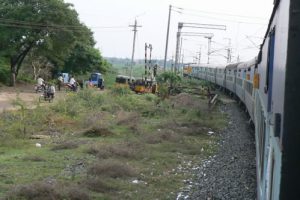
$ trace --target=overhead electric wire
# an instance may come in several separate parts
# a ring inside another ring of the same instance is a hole
[[[248,16],[236,15],[223,13],[219,13],[203,11],[197,11],[197,13],[203,13],[201,14],[206,13],[209,15],[201,15],[193,13],[188,12],[188,10],[192,10],[190,9],[181,8],[173,6],[172,9],[172,11],[174,11],[183,15],[185,15],[197,17],[211,19],[221,21],[225,21],[238,23],[249,24],[266,25],[268,25],[267,24],[256,22],[247,21],[230,19],[226,19],[212,16],[213,15],[221,15],[231,17],[236,17],[248,19],[259,19],[261,22],[262,20],[266,21],[266,19],[253,17]],[[176,10],[176,8],[181,10],[180,11]]]
[[[182,11],[185,10],[194,12],[199,13],[204,13],[217,15],[228,16],[235,17],[246,18],[251,19],[266,20],[265,18],[252,16],[239,15],[226,13],[216,12],[212,12],[201,10],[192,9],[186,8],[182,8],[174,6],[172,7],[175,8],[176,8]]]
[[[3,26],[15,28],[20,28],[39,29],[44,29],[44,28],[61,30],[63,29],[75,31],[82,31],[83,26],[76,25],[72,25],[50,24],[45,24],[32,22],[24,21],[17,20],[11,19],[0,18],[0,26]],[[88,27],[87,25],[87,28],[94,29],[127,29],[127,26],[102,26]]]

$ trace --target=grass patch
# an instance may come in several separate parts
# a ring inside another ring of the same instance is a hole
[[[186,163],[196,164],[215,152],[218,137],[207,135],[208,131],[212,130],[217,132],[226,126],[226,115],[219,113],[217,107],[211,111],[207,108],[207,99],[185,93],[163,100],[151,94],[141,95],[136,95],[129,92],[125,94],[121,92],[102,92],[91,90],[83,90],[78,93],[70,93],[49,106],[38,106],[37,109],[0,113],[0,161],[1,165],[0,184],[0,197],[12,197],[9,199],[42,199],[46,196],[55,199],[176,199],[176,194],[183,185],[183,181],[191,177],[192,173],[181,168],[187,167]],[[31,135],[44,135],[51,136],[46,139],[29,140]],[[34,143],[42,143],[42,148],[36,147]]]
[[[136,171],[131,167],[130,166],[118,161],[112,160],[105,160],[92,165],[88,170],[88,175],[99,177],[106,177],[117,178],[128,177],[132,177],[137,175]]]
[[[52,147],[52,150],[56,151],[57,150],[63,150],[70,149],[74,149],[78,148],[79,144],[77,142],[71,141],[65,141]]]
[[[106,128],[97,127],[94,127],[90,128],[88,130],[84,131],[83,136],[88,137],[102,137],[113,136],[114,134],[113,132]]]

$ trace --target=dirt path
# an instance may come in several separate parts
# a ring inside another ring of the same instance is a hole
[[[39,100],[41,93],[36,93],[34,90],[34,86],[32,85],[21,85],[23,86],[18,86],[14,88],[12,87],[0,87],[0,112],[2,112],[5,110],[14,110],[18,108],[14,105],[14,101],[16,101],[18,97],[24,102],[25,102],[26,106],[30,108],[35,107],[36,104]],[[56,99],[63,95],[63,92],[58,92],[57,91],[55,100]]]

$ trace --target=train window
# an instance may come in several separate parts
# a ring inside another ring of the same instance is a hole
[[[251,71],[251,68],[249,66],[248,71]]]
[[[268,50],[267,67],[266,74],[265,91],[263,92],[268,93],[268,99],[267,110],[268,112],[271,111],[272,95],[273,76],[274,61],[275,47],[275,28],[273,28],[269,34],[269,41]]]
[[[241,69],[237,70],[240,72],[241,72]]]
[[[251,95],[252,95],[253,89],[253,84],[251,82],[245,81],[244,85],[246,92],[247,92]]]
[[[236,81],[237,84],[242,87],[242,82],[243,82],[241,78],[237,78]]]
[[[275,34],[275,32],[274,28],[269,34],[269,38],[268,53],[267,64],[266,81],[266,85],[265,92],[267,92],[272,79],[271,80],[271,75],[273,71],[273,67],[274,51]]]

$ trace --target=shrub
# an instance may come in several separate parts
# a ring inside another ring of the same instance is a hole
[[[117,189],[113,186],[106,183],[103,179],[99,178],[95,177],[97,178],[88,178],[85,182],[84,180],[84,185],[90,190],[94,191],[95,192],[102,192],[100,193],[110,192],[115,190]]]
[[[101,137],[110,136],[114,135],[114,133],[106,128],[96,127],[92,127],[90,128],[83,133],[84,136],[89,137]]]
[[[58,150],[73,149],[78,148],[79,144],[78,146],[78,143],[71,141],[65,141],[61,143],[53,147],[52,146],[52,150]]]
[[[133,92],[127,87],[113,87],[111,91],[112,94],[115,95],[121,96],[130,94],[131,93]]]
[[[58,199],[63,199],[62,195],[58,192],[56,191],[54,186],[53,185],[42,182],[37,182],[39,183],[36,183],[25,185],[18,186],[12,190],[7,199],[15,199],[34,200],[50,200],[55,199],[60,200]]]
[[[90,175],[99,177],[104,176],[113,178],[132,177],[136,175],[136,174],[135,170],[131,167],[121,162],[112,160],[104,160],[106,161],[102,161],[95,164],[88,169],[88,174]]]

